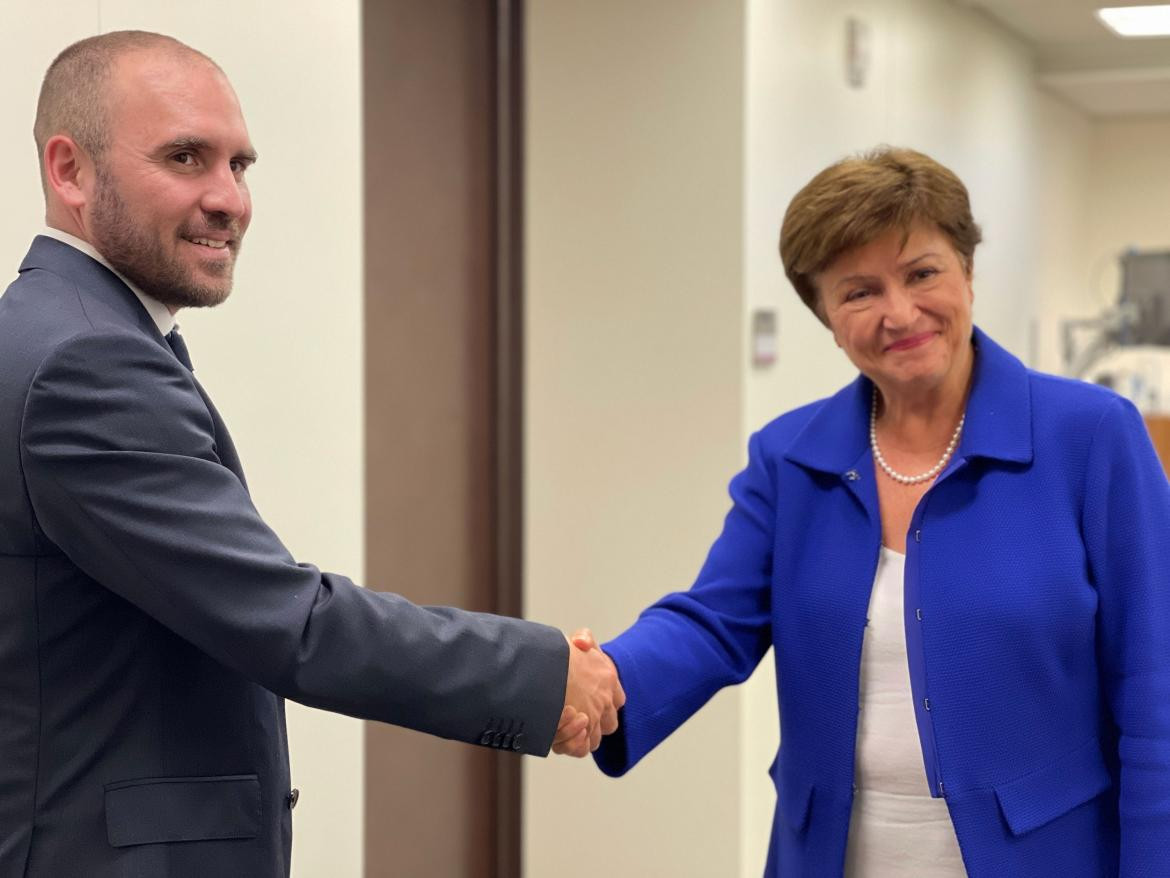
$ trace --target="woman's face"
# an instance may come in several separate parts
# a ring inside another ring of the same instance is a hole
[[[824,313],[835,340],[856,367],[886,393],[914,393],[935,391],[949,382],[964,389],[969,368],[973,294],[970,273],[944,233],[930,223],[913,225],[908,234],[896,227],[869,243],[841,255],[815,279]]]

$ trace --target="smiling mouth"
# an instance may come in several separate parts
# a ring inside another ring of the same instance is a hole
[[[886,347],[886,351],[902,351],[912,349],[920,346],[931,340],[935,334],[930,332],[918,334],[895,342]]]
[[[199,237],[192,237],[190,238],[185,238],[188,242],[215,250],[222,250],[228,247],[228,241],[216,240]]]

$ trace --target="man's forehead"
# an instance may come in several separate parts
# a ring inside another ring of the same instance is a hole
[[[192,77],[220,79],[227,85],[226,78],[218,67],[207,58],[184,46],[178,45],[173,47],[164,45],[146,48],[134,48],[125,50],[116,57],[113,67],[115,80],[121,80],[124,85],[141,84],[178,78]]]
[[[119,61],[115,71],[111,104],[115,124],[125,132],[148,137],[153,146],[181,140],[200,140],[205,146],[236,150],[250,146],[239,102],[226,76],[210,61],[188,50],[145,50],[126,54]]]

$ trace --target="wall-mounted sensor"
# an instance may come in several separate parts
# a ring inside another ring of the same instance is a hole
[[[850,17],[846,19],[845,39],[846,61],[846,80],[849,86],[856,89],[863,88],[866,84],[871,61],[871,45],[872,39],[871,28],[867,22],[857,17]]]
[[[752,312],[751,336],[752,365],[756,368],[762,368],[770,366],[775,363],[777,354],[777,316],[775,311],[770,309],[759,309]]]

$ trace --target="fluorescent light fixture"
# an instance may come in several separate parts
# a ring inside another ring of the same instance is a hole
[[[1150,5],[1107,8],[1099,8],[1095,13],[1104,24],[1121,37],[1159,37],[1170,36],[1170,5]]]

